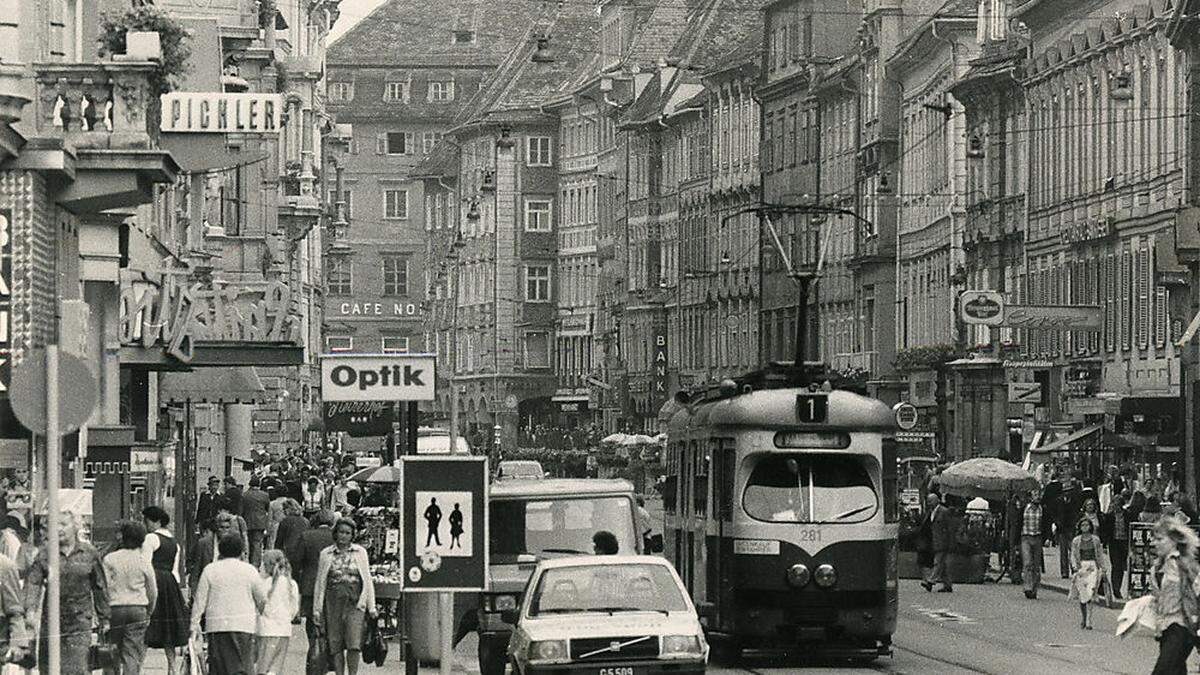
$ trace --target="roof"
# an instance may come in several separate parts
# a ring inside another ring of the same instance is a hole
[[[926,35],[935,22],[949,20],[964,21],[969,20],[973,21],[977,14],[978,6],[977,0],[947,0],[939,9],[918,25],[910,32],[905,40],[900,43],[892,56],[888,58],[889,63],[907,62],[908,58],[907,52],[920,42]]]
[[[763,32],[761,23],[756,23],[750,30],[743,35],[733,44],[726,44],[724,52],[713,56],[707,70],[712,74],[724,72],[745,66],[750,66],[756,69],[761,62],[763,46]]]
[[[447,140],[441,140],[434,147],[431,152],[421,158],[409,171],[409,177],[426,177],[430,178],[445,177],[457,177],[460,159],[460,147]]]
[[[599,17],[587,3],[572,2],[562,4],[553,17],[545,21],[528,23],[524,34],[495,72],[465,107],[463,113],[456,119],[457,125],[488,121],[521,122],[549,122],[554,118],[540,109],[543,105],[570,93],[570,84],[578,78],[581,65],[592,60],[599,50]],[[532,62],[539,36],[549,36],[549,47],[553,53],[553,61],[540,63]]]
[[[328,65],[409,65],[462,67],[467,66],[495,66],[503,60],[543,7],[535,0],[507,0],[501,3],[482,0],[456,0],[452,4],[425,0],[387,0],[330,45],[327,55]],[[472,31],[475,39],[469,43],[454,43],[455,31]]]
[[[545,559],[538,564],[543,569],[550,569],[568,567],[586,566],[632,564],[652,565],[670,567],[671,563],[665,557],[654,555],[575,555],[568,557]]]
[[[514,479],[493,483],[490,489],[490,497],[495,498],[505,498],[592,495],[633,495],[633,485],[624,479],[552,479]]]
[[[763,17],[757,10],[762,5],[761,0],[715,0],[711,6],[689,23],[667,58],[703,71],[726,66],[757,65],[761,59],[763,40]]]

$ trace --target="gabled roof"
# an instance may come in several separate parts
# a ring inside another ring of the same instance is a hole
[[[743,65],[749,53],[755,62],[761,58],[763,18],[759,10],[763,0],[710,0],[705,8],[689,23],[669,54],[668,59],[703,71],[716,67],[732,58],[740,62],[735,65]]]
[[[484,0],[456,0],[449,2],[422,0],[387,0],[330,45],[326,61],[331,65],[440,66],[494,66],[502,61],[542,8],[538,0],[506,0],[499,2]],[[455,43],[453,39],[456,31],[472,31],[475,39],[469,43]]]
[[[599,19],[590,5],[579,2],[565,2],[559,7],[552,18],[527,25],[526,33],[456,120],[456,126],[486,121],[531,122],[549,120],[549,114],[542,111],[540,107],[571,92],[571,84],[578,79],[581,67],[594,59],[599,50]],[[536,39],[544,35],[549,35],[549,46],[553,53],[553,60],[548,63],[534,63],[532,57],[537,48]]]
[[[733,44],[727,44],[723,53],[714,55],[707,70],[710,75],[746,66],[757,68],[761,62],[763,46],[763,31],[761,22],[757,22],[749,31]]]
[[[425,155],[409,172],[409,177],[422,178],[457,177],[460,158],[460,147],[448,140],[442,140],[437,143],[429,154]]]

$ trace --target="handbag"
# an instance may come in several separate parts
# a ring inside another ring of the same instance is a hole
[[[369,619],[364,634],[361,654],[363,662],[381,667],[384,665],[388,652],[388,647],[378,626],[378,619]]]
[[[321,675],[335,670],[333,655],[329,649],[324,630],[318,627],[312,638],[307,655],[306,670],[307,675]]]
[[[206,643],[203,637],[193,636],[189,638],[188,647],[186,672],[190,675],[207,675],[208,671]]]
[[[107,636],[103,635],[98,631],[94,631],[95,638],[89,647],[88,656],[88,666],[91,671],[111,669],[115,667],[117,662],[116,653],[116,646],[107,639]]]

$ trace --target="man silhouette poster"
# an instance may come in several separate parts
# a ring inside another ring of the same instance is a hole
[[[417,491],[415,503],[418,507],[417,513],[423,516],[414,523],[418,531],[413,533],[414,555],[418,556],[431,551],[443,557],[469,557],[474,555],[473,523],[471,517],[473,506],[473,495],[469,492],[445,492]]]

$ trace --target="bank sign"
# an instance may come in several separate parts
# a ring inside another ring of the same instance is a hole
[[[322,382],[322,398],[324,402],[369,401],[430,401],[435,399],[435,355],[385,354],[326,354],[321,356]]]

